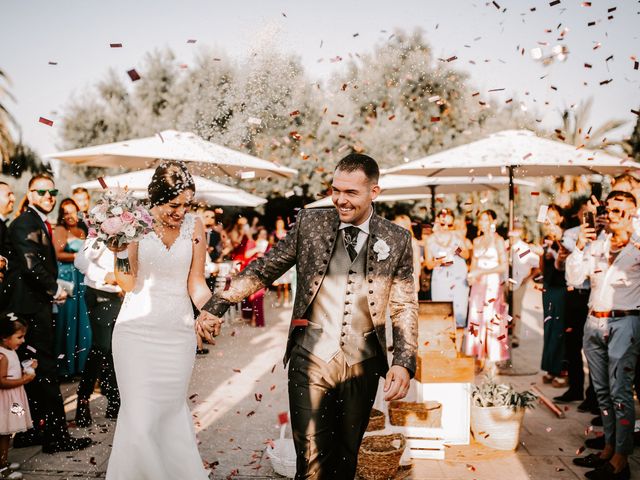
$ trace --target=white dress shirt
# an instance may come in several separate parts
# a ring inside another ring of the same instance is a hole
[[[106,274],[114,272],[114,253],[108,249],[103,245],[98,248],[94,248],[95,239],[89,237],[84,243],[82,247],[75,257],[74,264],[77,269],[85,275],[84,282],[86,286],[99,290],[112,293],[119,293],[121,290],[119,286],[105,283]]]
[[[565,267],[567,283],[572,286],[579,288],[587,278],[591,282],[591,291],[589,302],[590,309],[596,311],[627,310],[640,309],[640,249],[635,245],[640,242],[640,238],[634,234],[629,242],[618,254],[613,263],[609,266],[610,240],[611,236],[607,235],[586,245],[583,250],[575,249],[567,258]]]
[[[358,254],[365,243],[370,233],[369,227],[371,218],[373,214],[373,207],[369,216],[362,224],[356,226],[350,223],[341,222],[338,230],[342,230],[350,226],[355,226],[359,229],[357,242],[355,246],[356,251]]]

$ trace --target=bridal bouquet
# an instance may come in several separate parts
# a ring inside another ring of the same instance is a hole
[[[109,189],[101,195],[100,199],[84,218],[89,229],[87,237],[95,239],[94,249],[104,245],[116,254],[118,268],[124,272],[128,272],[130,267],[126,248],[129,243],[140,240],[144,235],[152,231],[153,218],[142,202],[133,196],[132,192],[125,189]]]

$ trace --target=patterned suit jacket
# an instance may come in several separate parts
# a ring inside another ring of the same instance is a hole
[[[271,284],[295,264],[297,272],[297,291],[293,311],[293,319],[308,319],[313,301],[326,273],[335,243],[338,238],[340,221],[336,208],[300,210],[294,225],[286,237],[263,257],[255,260],[231,280],[229,288],[213,296],[203,309],[217,316],[222,316],[231,305],[240,301],[252,293]],[[418,307],[413,275],[413,253],[410,232],[375,214],[371,216],[366,269],[367,294],[371,317],[383,352],[387,351],[385,329],[386,312],[389,307],[393,331],[393,365],[405,366],[413,377],[416,366],[417,338],[417,317]],[[388,258],[379,258],[373,246],[381,239],[390,247]],[[284,361],[288,361],[294,342],[293,332],[296,327],[291,325]]]

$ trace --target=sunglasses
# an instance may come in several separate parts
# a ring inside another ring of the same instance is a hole
[[[624,211],[620,209],[616,208],[612,208],[610,209],[606,209],[605,212],[608,215],[612,214],[619,217],[622,216],[624,216]]]
[[[58,189],[52,189],[48,190],[44,189],[32,189],[31,192],[36,192],[39,196],[43,197],[48,193],[49,193],[51,197],[55,197],[58,195],[59,191]]]

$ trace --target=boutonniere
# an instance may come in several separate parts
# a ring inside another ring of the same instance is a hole
[[[373,249],[375,253],[376,251],[378,261],[384,260],[389,257],[390,251],[390,246],[382,239],[380,239],[374,244]]]

